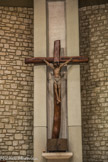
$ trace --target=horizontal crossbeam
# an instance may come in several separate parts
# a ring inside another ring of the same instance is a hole
[[[50,63],[54,63],[54,57],[34,57],[32,58],[26,58],[25,61],[26,64],[33,64],[31,63],[36,64],[45,64],[44,60],[46,60]],[[59,62],[62,63],[63,63],[70,59],[71,58],[72,58],[72,59],[69,64],[73,64],[86,63],[88,62],[88,58],[83,56],[75,56],[71,57],[61,57],[60,58]]]

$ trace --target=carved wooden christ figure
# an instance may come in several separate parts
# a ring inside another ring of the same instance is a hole
[[[46,60],[43,61],[46,63],[52,70],[53,68],[54,76],[54,89],[56,96],[57,103],[58,105],[61,101],[61,75],[60,71],[61,73],[61,68],[69,63],[72,59],[71,57],[69,60],[68,60],[64,63],[60,64],[57,62],[56,62],[53,64],[50,63]]]

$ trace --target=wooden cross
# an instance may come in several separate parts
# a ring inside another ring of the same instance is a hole
[[[60,40],[56,40],[54,43],[54,57],[41,57],[27,58],[25,59],[25,63],[28,64],[32,63],[37,64],[45,64],[45,60],[46,61],[49,63],[53,63],[53,65],[56,64],[60,65],[60,63],[62,64],[66,62],[68,62],[70,64],[77,64],[84,63],[88,62],[88,58],[86,57],[79,56],[75,57],[77,56],[73,57],[66,57],[64,56],[60,57]],[[54,118],[53,123],[52,138],[54,139],[58,139],[59,137],[60,131],[61,115],[61,102],[57,103],[57,97],[54,89]],[[69,62],[67,61],[70,60]]]

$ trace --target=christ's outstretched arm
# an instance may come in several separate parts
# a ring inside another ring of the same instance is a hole
[[[70,59],[60,65],[60,69],[61,68],[67,64],[73,59],[71,57]]]
[[[44,59],[43,61],[51,68],[54,69],[54,66],[48,62],[48,61]]]

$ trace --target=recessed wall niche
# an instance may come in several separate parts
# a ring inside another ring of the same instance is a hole
[[[65,0],[57,1],[58,0],[54,1],[50,0],[48,1],[47,2],[47,43],[47,54],[49,57],[53,57],[54,49],[54,41],[56,40],[60,40],[61,42],[61,56],[66,56],[66,29],[65,20]],[[47,68],[47,105],[48,129],[48,138],[51,138],[52,134],[53,119],[54,111],[54,106],[53,81],[52,70],[49,68]],[[62,77],[61,94],[62,101],[61,110],[61,123],[60,138],[67,138],[67,113],[66,108],[67,110],[66,95],[66,75],[64,75],[63,79]],[[63,67],[61,74],[66,73],[66,67]]]

